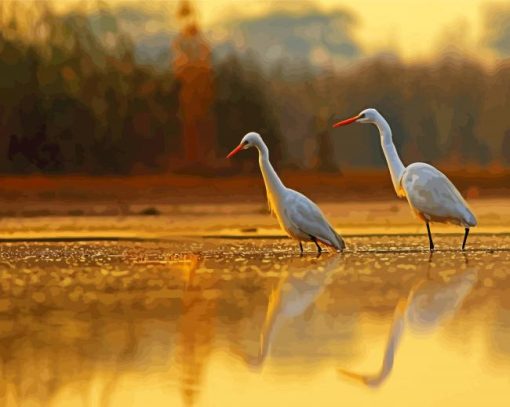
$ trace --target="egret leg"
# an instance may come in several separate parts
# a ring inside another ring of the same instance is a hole
[[[312,237],[312,240],[315,244],[317,248],[319,254],[322,253],[322,250],[317,241],[315,237]]]
[[[303,253],[303,248],[301,240],[299,243],[300,251],[301,256]]]
[[[429,224],[427,221],[426,224],[429,240],[429,247],[431,252],[434,251],[434,244],[433,242],[431,233]]]
[[[469,228],[465,228],[465,233],[462,246],[462,251],[466,250],[465,249],[465,246],[468,236],[470,230]]]

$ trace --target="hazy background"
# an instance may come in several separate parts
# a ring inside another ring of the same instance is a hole
[[[450,405],[508,405],[508,370],[510,359],[510,3],[475,0],[437,0],[277,1],[223,0],[183,1],[0,0],[0,406],[139,405],[291,405],[341,403],[348,405],[435,405],[454,397]],[[367,107],[376,107],[389,119],[403,162],[428,161],[447,173],[471,205],[480,225],[470,234],[467,253],[459,253],[463,228],[436,225],[432,227],[438,251],[430,257],[425,225],[414,218],[405,201],[396,199],[374,126],[330,127],[337,120],[352,116]],[[302,192],[318,203],[332,226],[345,237],[349,249],[344,255],[316,257],[316,247],[310,242],[302,259],[297,246],[268,214],[264,188],[253,149],[226,161],[225,157],[247,131],[259,131],[270,146],[271,157],[286,185]],[[370,373],[379,367],[388,343],[385,365],[396,365],[386,386],[368,392],[341,379],[336,368]],[[405,311],[406,323],[424,318],[425,329],[408,329],[397,353],[396,346],[405,326],[398,322]],[[266,321],[280,330],[260,353]],[[455,320],[451,321],[472,287],[473,291]],[[468,276],[468,289],[456,285]]]
[[[1,173],[139,174],[181,173],[225,175],[256,170],[253,154],[245,154],[228,163],[224,157],[247,131],[260,131],[270,147],[273,159],[279,168],[329,171],[385,168],[376,130],[368,125],[332,130],[333,121],[350,116],[367,107],[375,107],[385,115],[393,129],[395,141],[405,162],[419,160],[433,163],[446,169],[501,172],[510,167],[510,3],[476,0],[354,1],[152,1],[29,1],[3,0],[0,4],[0,169]]]

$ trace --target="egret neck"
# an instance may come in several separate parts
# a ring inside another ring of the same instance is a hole
[[[390,126],[384,118],[381,116],[377,118],[375,123],[379,131],[381,139],[381,146],[387,162],[394,188],[399,197],[403,196],[402,189],[400,183],[405,167],[400,159],[392,139],[392,134]]]
[[[276,173],[269,160],[269,152],[267,147],[261,139],[255,146],[259,153],[259,164],[263,177],[268,199],[271,209],[276,208],[283,197],[286,188]]]

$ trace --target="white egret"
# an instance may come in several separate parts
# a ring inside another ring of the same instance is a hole
[[[240,151],[253,147],[257,148],[259,155],[259,163],[266,189],[268,202],[271,213],[275,215],[282,229],[292,238],[298,241],[301,252],[303,252],[302,241],[311,241],[315,243],[319,254],[322,250],[318,242],[342,251],[345,247],[343,239],[333,228],[326,219],[319,207],[304,195],[285,186],[276,173],[269,160],[269,151],[261,136],[257,133],[251,131],[243,137],[238,147],[228,154],[228,159]]]
[[[462,247],[464,251],[470,228],[477,225],[477,220],[458,190],[444,174],[429,164],[418,162],[405,167],[400,159],[392,140],[392,133],[389,125],[382,115],[375,109],[367,109],[353,117],[337,123],[332,127],[340,127],[354,122],[375,124],[380,133],[382,149],[388,165],[393,185],[398,197],[407,199],[412,210],[418,217],[426,223],[429,240],[430,250],[435,250],[429,224],[431,222],[450,223],[465,227],[465,232]]]

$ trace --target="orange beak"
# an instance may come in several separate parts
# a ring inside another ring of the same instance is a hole
[[[239,145],[233,150],[228,154],[226,158],[230,158],[236,154],[243,149],[243,145],[241,144]]]
[[[350,124],[354,122],[360,118],[360,115],[359,115],[352,117],[339,122],[333,125],[334,129],[335,128]]]

